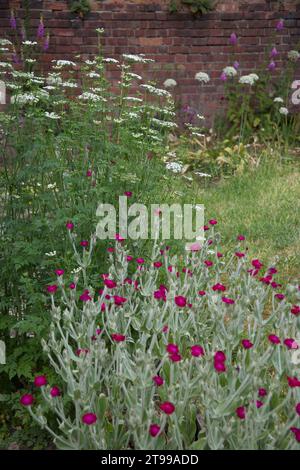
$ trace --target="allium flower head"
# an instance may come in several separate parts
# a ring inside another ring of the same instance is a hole
[[[279,31],[283,30],[284,28],[284,21],[285,20],[281,19],[277,22],[276,26],[276,30]]]
[[[231,33],[229,41],[231,45],[236,45],[237,43],[237,37],[236,33],[232,32],[234,33]]]
[[[268,70],[271,71],[275,70],[276,66],[276,64],[273,60],[269,63],[268,68]]]

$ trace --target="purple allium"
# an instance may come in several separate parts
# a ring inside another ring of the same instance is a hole
[[[282,19],[280,19],[277,24],[276,26],[276,30],[279,31],[283,30],[284,26],[284,20]]]
[[[273,47],[273,49],[271,51],[270,56],[271,58],[275,58],[278,54],[278,52],[276,48],[277,47]]]
[[[237,43],[237,35],[233,32],[230,36],[230,37],[229,41],[231,45],[236,45]]]
[[[275,62],[273,60],[269,63],[268,68],[268,70],[271,71],[275,70],[276,66]]]

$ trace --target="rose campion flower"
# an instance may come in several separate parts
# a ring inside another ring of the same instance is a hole
[[[150,433],[151,437],[155,437],[159,434],[160,430],[161,429],[159,425],[155,424],[151,424],[149,428],[149,435]]]
[[[293,388],[300,387],[300,380],[296,379],[298,378],[294,376],[295,377],[287,377],[289,387]]]
[[[125,196],[130,197],[132,196],[132,192],[130,191],[125,191],[124,194]]]
[[[45,375],[40,375],[42,376],[36,376],[34,379],[34,385],[37,387],[41,387],[47,385],[47,380]]]
[[[246,411],[244,406],[241,406],[239,407],[235,410],[236,414],[239,419],[245,419],[246,417]]]
[[[127,302],[127,298],[116,295],[114,297],[114,301],[115,305],[119,305],[118,306],[122,305]]]
[[[154,376],[152,379],[157,386],[162,386],[164,384],[164,380],[161,376],[157,375],[159,376]]]
[[[217,351],[214,356],[214,360],[218,362],[225,362],[226,360],[226,356],[224,352],[222,351]]]
[[[82,422],[87,425],[93,425],[97,420],[97,416],[93,413],[87,413],[82,416]]]
[[[126,336],[121,334],[119,334],[115,333],[111,335],[112,340],[116,342],[122,342],[126,340]]]
[[[117,286],[116,282],[110,279],[105,279],[104,282],[105,286],[110,289],[115,288]]]
[[[76,284],[74,283],[70,283],[69,288],[72,290],[76,289]]]
[[[134,258],[130,255],[126,255],[128,256],[126,258],[128,262],[132,261],[133,259]]]
[[[238,241],[244,241],[245,240],[245,236],[243,235],[238,235],[237,238]]]
[[[50,391],[50,394],[52,398],[57,397],[61,395],[61,391],[60,390],[57,386],[53,386]]]
[[[192,345],[190,349],[191,351],[191,355],[195,357],[203,356],[205,354],[204,351],[203,347],[199,345],[193,345],[193,347]]]
[[[50,285],[48,286],[47,287],[47,292],[51,293],[49,294],[54,294],[57,290],[58,289],[57,285]]]
[[[256,406],[258,409],[262,407],[264,403],[262,401],[258,400],[256,400]]]
[[[82,240],[80,243],[81,246],[85,248],[88,247],[89,243],[87,240]]]
[[[227,304],[233,304],[236,302],[232,299],[227,297],[222,297],[222,302],[223,302]]]
[[[295,409],[297,414],[300,416],[300,401],[298,404],[297,402]]]
[[[154,261],[153,266],[156,268],[160,268],[162,266],[162,262],[157,262],[159,261],[155,262]]]
[[[204,231],[207,231],[211,228],[207,225],[204,225],[203,228]]]
[[[92,170],[88,169],[86,173],[87,178],[88,177],[91,177],[92,175]]]
[[[205,260],[204,263],[207,267],[209,267],[213,266],[213,262],[209,260]]]
[[[20,399],[20,403],[24,406],[31,406],[33,404],[34,400],[34,396],[31,394],[24,394]]]
[[[145,262],[144,258],[137,258],[136,260],[139,265],[145,264],[143,263]]]
[[[300,443],[300,428],[292,427],[290,429],[294,434],[295,438],[298,443]]]
[[[254,268],[260,270],[263,265],[260,261],[259,259],[253,259],[251,263]]]
[[[279,300],[284,300],[285,299],[285,295],[281,293],[277,293],[276,295],[275,293],[275,298],[277,298]]]
[[[167,401],[166,401],[159,405],[160,408],[165,414],[170,415],[175,411],[175,407],[171,402]]]
[[[207,293],[203,290],[199,290],[201,291],[198,291],[198,294],[201,296],[205,296],[206,294]]]
[[[171,343],[166,346],[166,351],[170,354],[175,354],[179,353],[179,349],[177,345],[172,343]]]
[[[59,269],[55,270],[56,275],[58,276],[62,276],[63,275],[65,271],[62,269]]]
[[[186,306],[187,302],[186,298],[183,296],[175,296],[175,300],[174,298],[175,303],[177,306],[182,308]]]
[[[236,45],[237,43],[237,35],[233,32],[230,36],[230,37],[229,41],[231,45]]]
[[[259,388],[258,392],[258,396],[263,397],[267,395],[267,390],[264,388]]]
[[[253,343],[248,339],[244,339],[242,340],[242,344],[244,348],[245,349],[251,349],[253,347]]]
[[[83,293],[83,294],[80,295],[79,299],[84,302],[87,302],[92,300],[92,298],[89,294],[89,290],[85,290]]]
[[[283,343],[284,343],[285,347],[286,345],[288,349],[298,349],[298,346],[296,341],[292,338],[286,338]]]
[[[180,354],[177,353],[169,355],[169,359],[173,362],[180,362],[182,360],[182,356]]]
[[[279,338],[279,337],[274,334],[270,334],[268,337],[268,340],[273,344],[280,344],[281,342]]]
[[[245,253],[241,252],[235,252],[235,256],[239,257],[237,258],[241,258],[245,257]]]
[[[226,370],[226,365],[222,362],[214,361],[214,366],[215,370],[219,373],[227,371]]]
[[[225,285],[224,285],[220,283],[217,283],[211,288],[215,291],[222,291],[222,292],[226,291],[226,289]]]
[[[296,316],[298,316],[300,313],[300,306],[294,305],[293,306],[291,309],[291,313]]]
[[[213,226],[217,224],[217,220],[215,219],[211,219],[210,221],[209,219],[209,224]]]
[[[67,229],[71,231],[74,227],[74,225],[72,221],[67,221],[66,226]]]

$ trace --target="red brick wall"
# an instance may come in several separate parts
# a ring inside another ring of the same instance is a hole
[[[213,116],[220,106],[223,86],[219,78],[224,66],[232,64],[233,60],[238,60],[243,73],[253,71],[262,61],[267,44],[274,46],[282,53],[294,48],[299,49],[300,41],[300,2],[295,0],[288,1],[272,0],[219,0],[216,10],[204,16],[195,18],[186,10],[170,15],[167,6],[170,0],[91,0],[92,10],[83,21],[69,12],[68,2],[61,0],[32,0],[31,5],[31,40],[35,37],[40,14],[43,13],[45,25],[50,32],[50,49],[41,55],[41,60],[45,65],[55,58],[72,59],[73,55],[81,54],[85,59],[90,54],[97,53],[97,35],[94,28],[105,27],[105,34],[103,40],[105,55],[116,58],[123,53],[143,53],[156,60],[155,64],[147,67],[147,78],[157,80],[160,85],[167,78],[174,78],[179,83],[176,89],[177,97],[181,104],[189,104],[206,116]],[[9,20],[9,8],[14,5],[20,18],[23,13],[21,0],[0,0],[0,37],[10,37]],[[193,79],[197,71],[207,71],[213,79],[210,84],[202,87]],[[280,32],[275,32],[275,26],[279,18],[284,18],[286,27]],[[234,31],[238,37],[238,45],[234,47],[229,45],[229,36]],[[117,71],[111,71],[112,77],[117,77]],[[281,54],[276,62],[280,62]]]

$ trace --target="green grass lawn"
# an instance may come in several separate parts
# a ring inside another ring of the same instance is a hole
[[[251,256],[260,257],[266,262],[273,262],[280,267],[282,280],[299,278],[300,258],[300,169],[299,165],[276,166],[272,165],[262,165],[254,171],[200,189],[198,199],[205,207],[205,219],[216,218],[223,242],[230,243],[235,240],[238,234],[244,234],[247,238],[247,245]],[[278,256],[279,262],[275,261]]]

